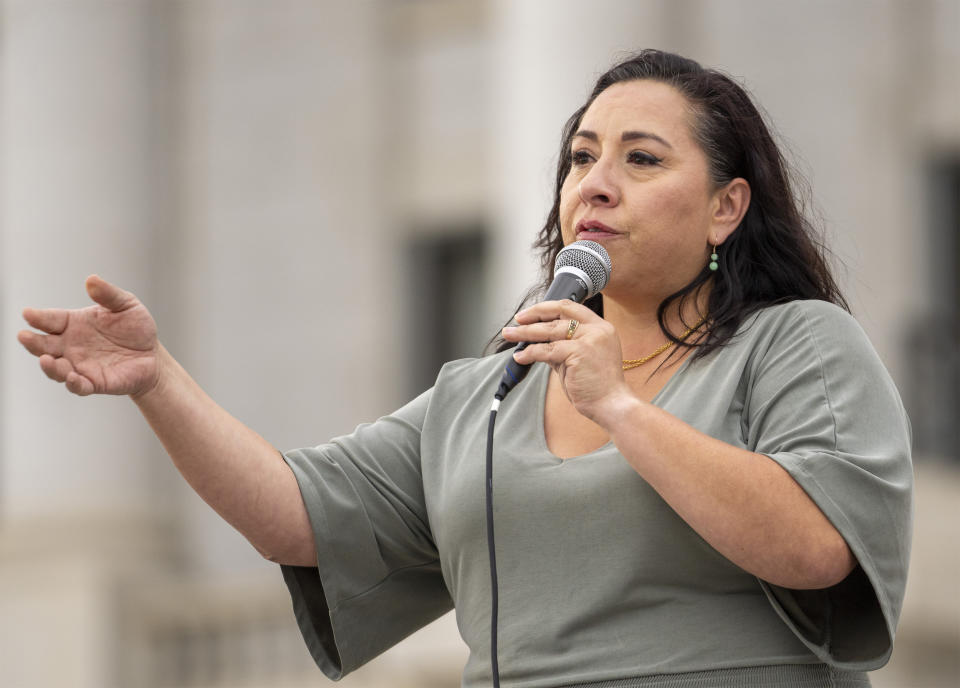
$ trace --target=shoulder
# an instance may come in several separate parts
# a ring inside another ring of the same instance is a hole
[[[459,381],[471,381],[476,383],[496,376],[497,381],[513,352],[513,348],[507,351],[500,352],[479,358],[466,358],[449,361],[442,366],[437,379],[438,384],[450,384]]]
[[[496,370],[502,371],[503,367],[512,355],[513,349],[508,350],[477,358],[464,358],[445,362],[441,368],[438,379],[450,376],[485,376]]]
[[[756,314],[750,348],[746,346],[744,373],[748,389],[748,426],[763,453],[788,446],[802,438],[806,452],[814,445],[825,451],[857,454],[866,446],[885,442],[898,456],[909,455],[909,422],[893,380],[859,323],[843,309],[823,301],[797,301],[774,306]],[[820,444],[811,441],[820,437]]]
[[[505,366],[512,355],[513,349],[480,358],[467,358],[450,361],[443,365],[438,375],[434,389],[434,398],[446,401],[455,399],[462,401],[479,394],[489,404],[495,393]]]
[[[796,300],[765,307],[749,318],[751,322],[747,326],[756,326],[760,332],[782,332],[827,331],[839,328],[843,332],[856,331],[862,333],[862,329],[852,315],[842,308],[829,302],[818,300]]]
[[[895,387],[883,363],[863,329],[850,313],[829,302],[813,300],[798,300],[763,308],[746,319],[736,335],[715,360],[722,368],[737,368],[748,387],[763,398],[779,396],[789,389],[805,388],[810,391],[816,388],[824,399],[840,391],[864,390],[865,386],[876,392],[882,387],[885,394],[895,391]]]
[[[794,351],[805,349],[821,358],[860,356],[877,357],[874,349],[862,327],[850,313],[835,304],[818,300],[796,300],[763,308],[745,320],[737,334],[737,339],[744,339],[743,343],[760,355],[785,349]]]
[[[453,434],[481,431],[486,425],[489,410],[505,366],[513,351],[507,351],[480,358],[468,358],[451,361],[442,366],[431,392],[431,396],[424,423],[424,436],[433,441],[449,441]]]
[[[824,301],[808,300],[790,302],[766,308],[753,316],[753,323],[744,329],[749,342],[745,342],[752,380],[764,379],[774,387],[795,385],[805,379],[823,389],[825,396],[836,400],[841,393],[873,396],[881,395],[899,399],[895,386],[886,368],[862,327],[852,315],[840,307]]]

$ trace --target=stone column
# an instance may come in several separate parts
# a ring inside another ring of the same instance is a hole
[[[160,448],[127,398],[78,398],[45,378],[34,359],[15,340],[23,307],[77,307],[89,304],[83,285],[86,276],[95,272],[139,294],[149,304],[157,299],[156,277],[164,262],[155,238],[165,180],[157,153],[164,126],[155,107],[161,100],[151,58],[163,20],[151,1],[6,0],[2,5],[2,109],[0,113],[0,181],[2,232],[0,379],[3,383],[0,410],[0,660],[5,683],[15,685],[111,686],[112,680],[111,577],[121,570],[150,566],[163,559],[169,540],[158,518],[167,468],[160,468]]]
[[[399,407],[403,402],[403,359],[397,355],[403,294],[397,294],[395,274],[404,254],[396,232],[383,218],[383,176],[392,161],[385,145],[383,124],[396,106],[384,97],[377,2],[321,3],[302,0],[278,2],[202,2],[181,4],[181,156],[176,177],[184,240],[176,253],[184,276],[179,285],[182,337],[174,354],[215,400],[281,450],[318,444]],[[250,545],[194,494],[181,501],[190,526],[186,547],[196,568],[220,575],[269,567]]]
[[[624,3],[612,0],[561,6],[547,0],[514,1],[496,0],[490,4],[492,16],[490,34],[494,41],[492,117],[493,197],[494,242],[493,247],[489,321],[502,323],[511,313],[521,295],[537,281],[537,262],[529,247],[544,222],[552,200],[555,169],[563,124],[586,98],[595,79],[623,54],[647,47],[663,47],[660,41],[666,23],[665,2]]]

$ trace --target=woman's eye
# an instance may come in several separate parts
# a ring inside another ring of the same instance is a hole
[[[640,151],[633,151],[628,154],[628,160],[631,164],[642,165],[655,165],[660,163],[661,159],[647,153]]]
[[[593,157],[590,153],[584,150],[579,150],[573,152],[571,156],[571,161],[573,165],[583,165],[587,164],[592,161]]]

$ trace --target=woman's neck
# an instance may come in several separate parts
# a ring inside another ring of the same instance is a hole
[[[657,315],[659,302],[628,302],[608,297],[605,293],[603,301],[604,319],[613,324],[619,335],[624,359],[641,357],[668,341],[660,326]],[[706,315],[709,295],[709,285],[705,285],[695,294],[695,298],[685,300],[682,315],[677,301],[672,302],[665,313],[665,323],[669,331],[675,336],[680,336],[689,328],[696,324]]]

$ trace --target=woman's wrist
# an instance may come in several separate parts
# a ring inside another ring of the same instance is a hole
[[[638,419],[642,416],[644,408],[647,404],[633,393],[627,386],[620,390],[607,395],[597,407],[591,418],[595,422],[605,429],[615,444],[617,435],[625,431],[631,431],[636,432]]]
[[[154,378],[142,389],[132,393],[128,396],[138,405],[152,398],[161,396],[168,381],[165,377],[175,374],[176,363],[167,350],[158,341],[157,345],[156,362],[156,369]]]

